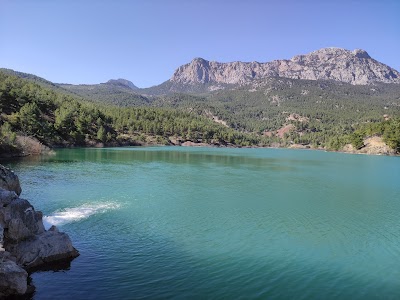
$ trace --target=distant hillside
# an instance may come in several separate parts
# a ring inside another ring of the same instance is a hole
[[[52,82],[38,76],[31,74],[21,72],[10,69],[2,68],[0,68],[0,72],[4,74],[15,76],[41,85],[48,88],[53,89],[58,89],[59,87],[58,85]]]
[[[98,103],[111,104],[119,106],[135,106],[148,105],[149,101],[147,97],[143,96],[136,92],[139,89],[131,82],[124,79],[112,79],[105,83],[89,85],[82,85],[62,84],[54,83],[38,76],[31,74],[15,71],[10,69],[0,68],[0,72],[33,82],[43,87],[54,91],[58,93],[80,98],[83,98]]]
[[[56,84],[59,86],[68,91],[85,98],[96,102],[103,103],[111,104],[121,106],[135,106],[148,105],[150,99],[138,93],[138,88],[131,82],[127,80],[123,79],[118,79],[116,80],[110,80],[104,83],[88,85]]]
[[[332,81],[320,81],[277,78],[272,78],[267,81],[261,80],[232,89],[221,90],[202,95],[174,94],[161,96],[154,100],[152,105],[157,106],[178,108],[197,111],[198,113],[216,120],[222,121],[230,127],[243,132],[253,132],[263,135],[276,135],[277,131],[290,124],[294,125],[288,133],[292,142],[304,144],[315,144],[326,145],[333,136],[351,134],[360,124],[380,122],[387,118],[393,118],[400,117],[400,85],[379,83],[372,86],[358,86]]]
[[[131,81],[125,79],[121,79],[122,78],[118,79],[110,79],[110,80],[106,82],[106,84],[113,85],[117,86],[126,87],[133,90],[137,90],[138,88],[138,87],[134,85]]]

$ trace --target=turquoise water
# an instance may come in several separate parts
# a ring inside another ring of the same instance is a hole
[[[81,256],[73,261],[69,270],[33,273],[32,280],[36,287],[35,299],[251,299],[400,299],[400,158],[356,155],[281,149],[236,149],[161,147],[145,148],[84,149],[60,150],[53,156],[10,164],[21,178],[24,197],[30,199],[36,209],[43,211],[47,227],[54,223],[70,235]]]

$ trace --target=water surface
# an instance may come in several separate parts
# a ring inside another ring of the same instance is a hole
[[[74,260],[69,270],[54,272],[41,272],[31,275],[37,289],[33,299],[205,299],[291,298],[302,299],[400,299],[400,158],[356,155],[282,149],[232,149],[165,147],[145,148],[81,149],[65,149],[57,151],[56,155],[10,164],[21,178],[24,198],[28,198],[37,209],[43,211],[46,225],[55,224],[70,235],[81,256]]]

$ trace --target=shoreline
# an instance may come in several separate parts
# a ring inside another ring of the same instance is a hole
[[[277,149],[300,150],[304,150],[319,151],[336,153],[349,154],[363,155],[382,156],[386,156],[399,157],[400,153],[393,153],[365,152],[359,151],[363,149],[350,151],[331,150],[320,148],[314,148],[303,146],[298,147],[260,146],[243,146],[211,144],[203,143],[197,143],[191,142],[187,144],[184,143],[180,144],[167,144],[148,143],[138,144],[116,145],[115,144],[105,145],[97,146],[99,145],[91,146],[66,146],[68,147],[57,146],[49,149],[52,151],[46,151],[42,153],[15,153],[15,155],[8,153],[5,155],[0,154],[0,161],[16,160],[21,159],[28,157],[46,156],[53,155],[59,149],[97,149],[112,148],[135,147],[187,147],[202,148],[200,147],[209,148],[233,148],[256,149]]]

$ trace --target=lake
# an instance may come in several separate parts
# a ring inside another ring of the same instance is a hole
[[[179,299],[324,299],[400,299],[400,157],[367,156],[304,150],[161,147],[128,147],[101,149],[61,149],[53,156],[27,159],[7,164],[19,175],[23,190],[22,197],[30,200],[37,210],[43,211],[46,226],[53,224],[68,233],[81,255],[73,261],[69,270],[64,270],[33,273],[32,280],[37,289],[33,299]]]

